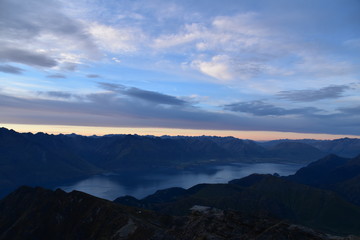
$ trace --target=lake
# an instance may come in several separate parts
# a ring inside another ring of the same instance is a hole
[[[231,180],[244,177],[254,173],[272,174],[277,173],[282,176],[286,176],[294,173],[304,165],[296,164],[286,164],[264,163],[249,164],[237,163],[239,164],[224,165],[207,167],[202,170],[197,169],[182,171],[160,172],[122,173],[111,173],[93,176],[67,185],[58,187],[67,192],[75,190],[81,191],[104,199],[113,200],[121,196],[130,195],[140,199],[145,197],[161,189],[176,187],[189,188],[197,184],[204,183],[225,183]]]

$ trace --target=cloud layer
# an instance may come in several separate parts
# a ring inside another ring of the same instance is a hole
[[[224,107],[227,111],[228,110],[236,112],[249,113],[256,116],[273,116],[296,115],[307,115],[311,114],[312,115],[320,110],[313,107],[299,108],[287,109],[279,107],[277,107],[271,104],[266,103],[262,101],[253,101],[251,102],[239,102],[225,105]]]
[[[0,53],[0,62],[9,62],[18,63],[35,67],[50,68],[80,61],[86,56],[86,58],[95,57],[100,53],[90,34],[86,32],[84,26],[78,21],[70,18],[61,11],[61,6],[57,1],[49,0],[30,0],[25,3],[19,0],[5,0],[0,3],[1,12],[0,17],[0,42],[1,46]],[[74,59],[68,57],[72,55]]]
[[[197,1],[153,0],[94,1],[38,0],[2,0],[0,6],[0,121],[8,123],[54,124],[188,128],[240,130],[258,130],[345,134],[359,134],[360,68],[359,41],[360,37],[359,18],[360,4],[358,0],[334,1],[330,4],[324,0],[315,1],[253,0]]]

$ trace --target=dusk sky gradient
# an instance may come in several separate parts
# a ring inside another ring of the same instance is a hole
[[[344,136],[360,137],[360,0],[200,0],[196,1],[186,0],[75,0],[0,0],[0,125],[24,131],[36,128],[51,133],[71,126],[71,131],[83,134],[98,134],[115,133],[154,133],[160,135],[181,133],[192,135],[233,135],[238,137],[262,139],[246,133],[263,134],[263,138],[275,138],[298,136],[333,138]],[[267,131],[271,136],[265,137]]]

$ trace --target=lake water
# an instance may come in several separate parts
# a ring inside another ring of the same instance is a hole
[[[130,195],[140,199],[149,195],[161,189],[172,187],[176,187],[189,188],[200,183],[225,183],[231,180],[241,178],[249,175],[253,173],[268,173],[270,174],[277,173],[283,176],[289,175],[294,173],[303,165],[293,164],[256,163],[258,164],[236,164],[208,167],[202,171],[194,170],[166,172],[136,173],[113,173],[98,175],[79,181],[73,183],[65,186],[58,187],[67,192],[74,190],[82,191],[95,196],[111,200],[121,196]]]

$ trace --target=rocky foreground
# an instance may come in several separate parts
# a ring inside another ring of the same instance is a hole
[[[0,201],[0,240],[48,239],[57,240],[63,239],[72,240],[111,239],[115,240],[120,239],[184,240],[195,239],[210,239],[214,240],[231,239],[284,240],[289,239],[310,240],[327,240],[334,239],[338,240],[353,239],[360,239],[354,236],[342,237],[331,236],[299,225],[291,224],[287,222],[260,216],[252,216],[244,215],[234,211],[226,211],[200,206],[193,207],[187,216],[175,216],[165,215],[142,209],[120,205],[113,202],[97,198],[81,192],[75,191],[68,193],[61,190],[52,191],[41,188],[22,187]]]

